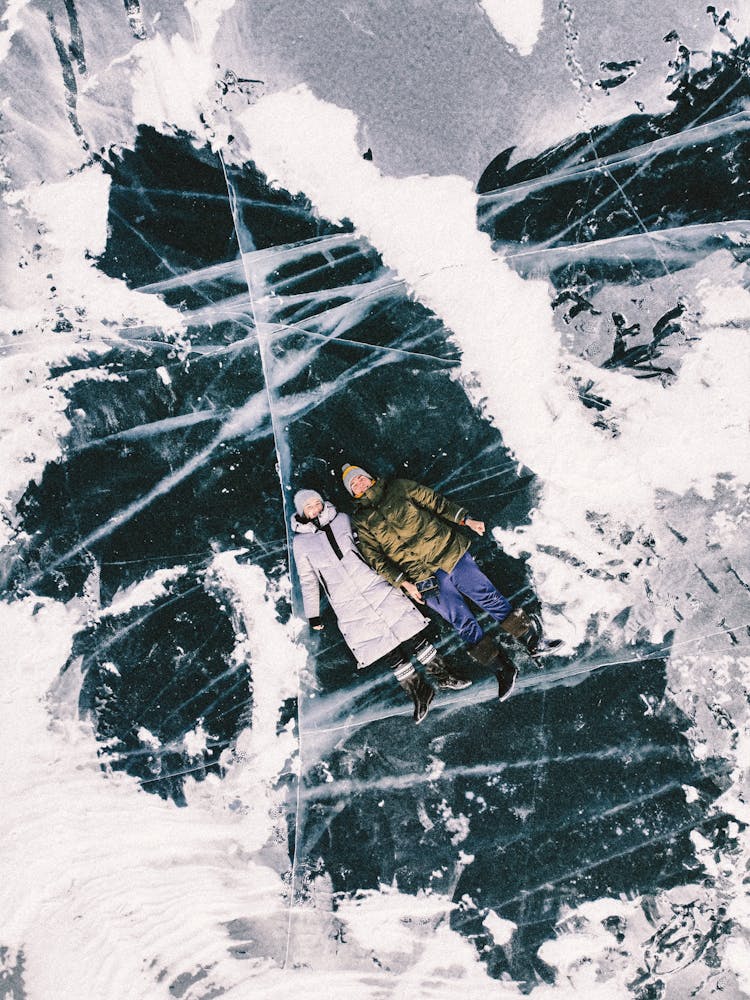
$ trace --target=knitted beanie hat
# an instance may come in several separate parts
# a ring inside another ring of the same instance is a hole
[[[360,467],[348,464],[342,465],[342,478],[344,486],[349,493],[353,495],[351,487],[352,482],[358,475],[363,475],[370,479],[374,478],[366,471]]]
[[[294,503],[296,511],[298,515],[304,516],[304,508],[306,504],[312,500],[318,500],[322,503],[323,499],[317,491],[306,489],[302,489],[297,492],[294,497]]]

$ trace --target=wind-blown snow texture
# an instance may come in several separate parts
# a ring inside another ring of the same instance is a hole
[[[714,12],[709,55],[672,36],[665,41],[668,104],[638,89],[641,59],[612,57],[590,81],[578,46],[584,28],[573,5],[467,4],[467,31],[496,30],[512,61],[528,59],[554,28],[581,104],[561,144],[537,135],[535,156],[518,160],[511,148],[493,148],[481,177],[391,174],[362,140],[367,123],[305,87],[258,80],[245,4],[194,0],[147,11],[135,0],[116,13],[69,0],[60,7],[10,3],[2,27],[0,73],[12,89],[3,109],[3,305],[0,318],[3,687],[0,710],[4,789],[0,886],[0,995],[16,998],[85,997],[407,996],[669,998],[750,995],[750,913],[743,883],[750,855],[747,762],[750,744],[749,337],[747,162],[750,47],[740,17]],[[538,610],[565,645],[559,655],[535,662],[508,645],[521,671],[512,699],[499,706],[493,678],[477,670],[445,625],[433,623],[433,638],[472,688],[439,698],[419,729],[391,675],[356,669],[328,611],[321,634],[305,628],[285,530],[295,489],[312,486],[346,507],[338,472],[344,460],[426,482],[466,505],[492,529],[472,551],[515,604]],[[602,102],[626,86],[640,113],[611,116]],[[351,3],[346,20],[362,26],[367,12]]]

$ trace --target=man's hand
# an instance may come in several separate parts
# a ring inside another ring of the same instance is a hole
[[[474,519],[467,518],[464,522],[465,526],[469,528],[480,536],[483,536],[485,532],[485,523]]]
[[[313,625],[312,628],[317,631],[323,630],[325,625],[321,624],[317,624],[319,625]]]
[[[401,588],[415,601],[421,604],[425,603],[423,598],[415,584],[407,580],[403,580],[400,584]]]

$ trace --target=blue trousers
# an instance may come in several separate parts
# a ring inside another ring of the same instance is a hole
[[[471,556],[467,551],[449,574],[439,568],[435,574],[439,587],[437,595],[425,595],[425,603],[453,626],[467,645],[473,646],[483,638],[483,630],[465,602],[464,597],[468,598],[498,621],[503,621],[512,609],[508,601],[481,571]]]

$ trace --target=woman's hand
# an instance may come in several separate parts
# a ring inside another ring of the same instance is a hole
[[[400,584],[401,588],[415,601],[421,604],[425,603],[423,598],[415,584],[404,579]]]
[[[480,536],[483,536],[485,532],[485,523],[478,520],[468,518],[464,520],[464,525]]]

